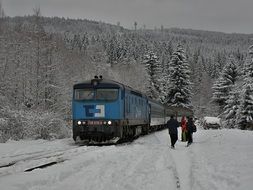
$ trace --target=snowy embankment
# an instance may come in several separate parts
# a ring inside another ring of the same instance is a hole
[[[11,141],[4,144],[0,144],[0,182],[1,190],[80,190],[100,189],[107,190],[138,190],[145,189],[154,190],[158,189],[163,190],[172,189],[193,190],[211,190],[215,189],[224,190],[247,190],[252,188],[253,184],[253,159],[253,131],[227,130],[199,130],[194,136],[194,143],[189,147],[185,147],[185,142],[177,142],[175,151],[169,148],[169,139],[167,130],[163,130],[140,138],[129,144],[106,146],[76,146],[71,139],[48,141],[39,140],[35,141]],[[48,163],[50,166],[43,168],[36,168],[43,165]]]

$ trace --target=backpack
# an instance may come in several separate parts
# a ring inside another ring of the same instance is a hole
[[[193,132],[197,132],[197,128],[196,125],[193,124]]]

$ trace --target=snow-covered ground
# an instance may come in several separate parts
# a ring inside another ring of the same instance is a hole
[[[38,140],[36,141],[10,141],[4,144],[0,144],[0,189],[3,190],[113,190],[171,190],[175,189],[188,190],[248,190],[253,188],[253,131],[227,130],[199,130],[194,136],[194,143],[189,147],[185,147],[186,143],[178,141],[175,150],[169,148],[170,141],[167,130],[154,133],[140,138],[129,144],[105,146],[76,146],[71,139],[67,139],[51,141]],[[32,169],[47,163],[55,164],[42,169]],[[30,169],[33,171],[25,172]]]

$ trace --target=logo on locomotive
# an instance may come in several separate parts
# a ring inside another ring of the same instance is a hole
[[[105,109],[104,105],[86,105],[84,106],[85,110],[86,117],[105,117]]]

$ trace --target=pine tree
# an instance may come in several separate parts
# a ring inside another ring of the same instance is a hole
[[[115,64],[115,63],[117,59],[117,54],[116,50],[117,46],[117,40],[115,36],[113,36],[108,43],[108,47],[106,48],[108,57],[108,63],[112,64],[111,65]]]
[[[229,92],[230,92],[238,76],[237,65],[233,56],[230,56],[228,63],[225,65],[220,76],[213,86],[213,96],[212,98],[215,103],[218,104],[219,108],[221,113],[226,104],[225,103],[229,96]]]
[[[244,82],[240,95],[241,99],[240,100],[240,104],[239,109],[237,115],[237,124],[238,128],[242,129],[246,129],[249,128],[253,129],[253,47],[252,45],[249,49],[250,60],[246,64],[245,74],[244,78]]]
[[[191,58],[190,56],[189,62],[192,73],[191,73],[193,77],[194,80],[197,76],[198,78],[197,67],[198,69],[198,64],[200,57],[199,58],[200,54],[200,49],[197,49],[192,56]]]
[[[152,98],[158,100],[160,100],[161,86],[162,88],[161,79],[162,74],[161,69],[161,65],[156,54],[154,52],[150,51],[144,56],[144,61],[148,75],[149,75],[149,85],[147,94]]]
[[[167,89],[166,91],[167,85],[166,85],[168,82],[167,83],[168,79],[168,75],[167,77],[168,69],[169,58],[168,56],[170,55],[166,55],[164,51],[161,56],[160,62],[161,66],[161,70],[160,81],[161,82],[160,87],[161,91],[160,96],[160,101],[163,102],[164,102],[166,95],[166,93]]]
[[[248,84],[245,84],[241,95],[242,95],[238,112],[237,120],[237,124],[238,128],[243,129],[245,129],[251,127],[252,130],[253,128],[253,94],[252,96],[253,92],[252,84],[246,83]],[[253,80],[250,82],[253,83]]]
[[[169,64],[168,77],[168,81],[169,81],[167,94],[165,99],[165,103],[168,105],[180,107],[187,107],[187,108],[191,107],[191,89],[190,74],[189,65],[186,58],[184,48],[180,45],[178,45],[176,52],[173,53],[172,56],[171,60]]]
[[[124,50],[123,45],[121,42],[119,38],[119,36],[115,35],[114,34],[110,40],[109,40],[106,48],[108,59],[108,64],[109,62],[111,66],[115,65],[119,63],[123,57],[125,52],[125,48]]]
[[[229,97],[225,102],[226,105],[225,105],[223,114],[222,115],[225,121],[225,127],[230,128],[234,128],[236,123],[236,115],[238,111],[239,105],[240,105],[239,96],[238,86],[237,84],[229,94]]]

